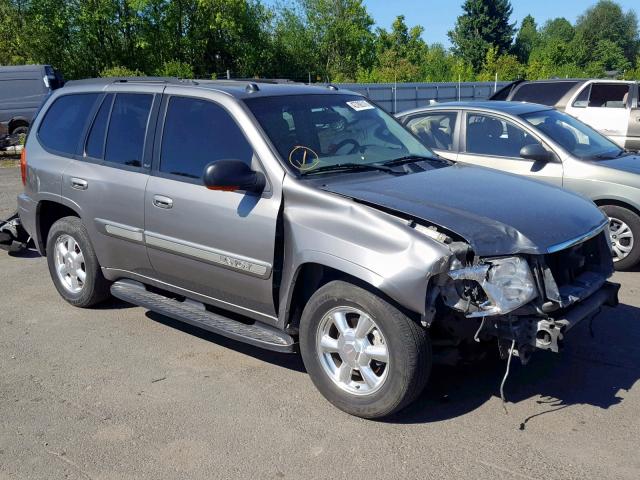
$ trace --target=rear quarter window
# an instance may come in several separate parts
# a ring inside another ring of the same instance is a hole
[[[91,112],[96,101],[99,96],[97,92],[87,94],[72,94],[62,96],[56,99],[46,112],[38,130],[38,138],[43,147],[58,153],[73,155],[77,153],[80,141]]]
[[[568,93],[570,89],[576,86],[579,82],[564,81],[560,82],[552,82],[530,83],[520,85],[515,91],[511,97],[511,101],[519,101],[535,103],[551,106],[556,105],[564,95]]]

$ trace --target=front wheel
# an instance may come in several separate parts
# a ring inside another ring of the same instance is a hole
[[[399,411],[413,401],[423,389],[427,381],[432,363],[431,345],[426,330],[417,324],[385,300],[364,289],[343,281],[333,281],[319,289],[311,298],[305,308],[300,322],[300,347],[306,369],[318,390],[332,403],[345,412],[364,418],[380,418]]]
[[[609,228],[614,264],[616,270],[626,270],[635,266],[640,260],[640,217],[635,213],[623,207],[612,205],[606,205],[600,208],[609,218],[610,223]]]

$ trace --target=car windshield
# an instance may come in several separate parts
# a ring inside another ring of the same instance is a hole
[[[343,94],[308,94],[299,95],[246,98],[246,103],[278,151],[282,159],[302,175],[319,173],[324,171],[376,169],[386,171],[385,165],[396,162],[417,161],[426,158],[437,158],[433,153],[386,112],[359,96]]]
[[[595,160],[615,158],[623,154],[624,150],[598,132],[570,115],[551,109],[521,115],[522,118],[556,142],[573,156],[582,159]]]

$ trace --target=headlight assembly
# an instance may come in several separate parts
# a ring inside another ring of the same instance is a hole
[[[448,275],[454,280],[468,280],[477,282],[486,295],[486,300],[477,306],[479,310],[466,312],[468,317],[474,317],[506,314],[528,303],[537,296],[537,289],[528,263],[522,257],[507,257],[505,258],[488,259],[479,265],[451,271]]]

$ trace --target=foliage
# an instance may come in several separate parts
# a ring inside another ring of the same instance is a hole
[[[574,25],[564,18],[555,18],[539,26],[531,15],[525,16],[517,30],[511,20],[512,8],[509,0],[465,0],[462,11],[449,35],[453,47],[449,49],[440,44],[427,45],[423,38],[424,27],[408,25],[404,16],[398,16],[389,28],[376,28],[362,0],[274,0],[205,0],[0,0],[0,64],[50,64],[59,69],[67,79],[97,76],[152,75],[209,78],[225,78],[228,70],[233,77],[261,77],[288,78],[299,81],[331,81],[396,82],[423,81],[446,82],[499,79],[602,76],[606,74],[627,78],[640,78],[640,43],[636,13],[624,10],[612,0],[600,0],[581,14]]]
[[[509,51],[512,43],[515,25],[510,23],[509,19],[512,13],[512,8],[509,0],[466,0],[463,5],[463,15],[459,16],[454,29],[448,33],[453,45],[453,51],[466,61],[471,64],[476,71],[480,70],[490,47],[496,48],[498,55]]]
[[[190,64],[174,60],[163,63],[165,64],[154,73],[158,76],[168,77],[189,78],[194,78],[194,74],[193,69]]]
[[[517,35],[512,49],[518,60],[519,61],[526,64],[533,49],[537,47],[540,41],[540,37],[535,20],[531,15],[527,15],[523,20]]]
[[[144,74],[138,70],[132,70],[126,67],[120,66],[115,66],[111,67],[108,67],[100,71],[99,74],[100,77],[128,77],[143,76]]]

